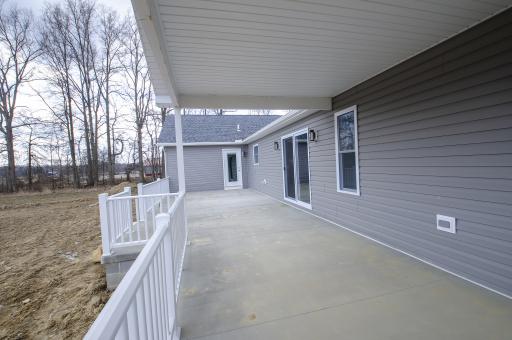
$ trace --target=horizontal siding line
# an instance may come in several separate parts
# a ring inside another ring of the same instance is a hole
[[[312,191],[313,195],[312,203],[315,204],[315,201],[329,201],[332,206],[339,207],[341,203],[343,207],[348,206],[356,212],[361,204],[358,198],[356,198],[345,196],[343,201],[340,199],[342,194],[335,191],[330,192],[318,190]],[[403,209],[400,203],[403,200],[393,197],[392,198],[374,193],[373,196],[366,201],[371,204],[378,204],[391,209]],[[423,213],[426,211],[441,210],[446,208],[446,206],[417,200],[412,200],[407,203],[414,205],[414,209],[408,207],[408,210],[418,213]],[[499,223],[510,220],[510,216],[502,216],[486,212],[479,212],[469,209],[454,207],[448,207],[451,209],[457,210],[459,214],[480,215],[487,215],[495,217],[503,220]],[[471,219],[466,217],[461,219],[467,222],[485,225],[489,225],[482,221],[486,219],[477,220],[479,219]],[[508,232],[512,232],[510,226],[507,228],[500,225],[490,225],[493,228],[504,230]],[[375,198],[379,199],[379,202],[375,201]],[[393,205],[391,202],[397,203]],[[335,190],[335,185],[332,189]],[[322,197],[318,195],[323,194]]]
[[[507,180],[507,181],[512,179],[512,175],[511,177],[503,177],[503,174],[500,174],[493,177],[491,176],[483,176],[481,175],[479,176],[471,175],[467,176],[459,176],[462,178],[467,179],[472,178],[476,178],[494,180]],[[383,168],[382,170],[373,172],[365,171],[365,173],[375,175],[411,175],[411,173],[397,172],[385,172]],[[419,173],[418,175],[425,176],[430,176],[435,178],[438,177],[452,177],[455,175],[447,175],[443,176],[435,174],[429,173],[431,174],[423,174]],[[472,167],[466,167],[465,169],[473,169]],[[331,171],[327,171],[326,173],[331,173]],[[464,169],[463,167],[462,169],[458,169],[460,170],[464,170]],[[479,169],[484,169],[482,168],[476,168]]]
[[[363,168],[415,168],[419,167],[426,168],[458,168],[462,170],[469,168],[506,168],[512,168],[512,164],[510,165],[425,165],[421,164],[417,165],[378,165],[380,164],[374,165],[369,165],[365,164]],[[434,157],[427,157],[430,158],[436,158]],[[470,155],[466,157],[471,157]]]
[[[473,177],[469,176],[471,177],[464,177],[464,179],[483,180],[497,180],[501,181],[505,180],[508,181],[512,181],[512,179],[510,178],[498,178],[478,177]],[[412,174],[407,174],[407,176],[427,177],[442,178],[459,178],[461,177],[453,176],[432,175]],[[371,173],[371,175],[375,175],[396,176],[405,176],[402,174],[398,174],[394,173],[388,174],[390,173]]]
[[[395,172],[367,172],[361,171],[361,179],[363,179],[366,174],[377,175],[384,175],[389,176],[387,175],[406,176],[417,176],[437,178],[452,178],[457,176],[449,175],[444,176],[440,175],[430,175],[415,174],[409,173],[403,174]],[[318,176],[318,174],[328,174],[328,175],[336,174],[336,165],[333,166],[333,169],[321,170],[325,168],[320,165],[315,168],[315,176],[322,177],[326,176]],[[468,179],[472,179],[477,180],[481,179],[500,180],[504,180],[508,181],[512,180],[512,177],[508,178],[500,177],[485,177],[470,176],[461,178]],[[276,169],[281,169],[281,167],[276,167]],[[334,175],[334,180],[336,180],[336,176]],[[396,168],[402,168],[401,166]],[[390,167],[384,167],[387,168],[392,168]]]
[[[491,258],[492,253],[496,253],[496,250],[491,248],[484,248],[488,253],[485,255],[478,251],[477,243],[469,244],[453,238],[448,239],[449,236],[444,236],[424,231],[418,228],[413,228],[417,235],[404,232],[405,228],[395,228],[400,225],[394,222],[386,226],[378,222],[382,220],[382,216],[376,216],[366,213],[365,217],[369,219],[365,221],[365,225],[371,225],[371,230],[375,232],[375,227],[388,235],[395,234],[394,238],[405,242],[413,240],[417,243],[423,243],[423,250],[434,251],[436,248],[445,252],[451,253],[450,259],[458,261],[466,260],[469,256],[473,258],[472,264],[479,263],[476,267],[488,272],[499,276],[508,280],[512,279],[512,271],[508,270],[504,270],[510,262],[506,259],[498,260]],[[349,219],[363,221],[358,215],[352,215],[342,214],[345,216],[336,215],[338,219],[345,219],[347,222]],[[456,243],[459,248],[450,247],[446,244],[450,242]],[[508,254],[502,257],[507,257],[511,255]],[[443,243],[438,243],[440,239]],[[456,255],[457,259],[452,258]],[[354,224],[360,224],[354,221]],[[492,271],[488,269],[492,267]]]
[[[512,142],[512,138],[510,139],[504,139],[496,140],[488,142],[460,143],[446,144],[442,145],[428,146],[414,147],[410,147],[398,149],[394,148],[384,149],[379,149],[379,151],[369,151],[359,150],[359,156],[361,160],[361,155],[370,154],[381,154],[385,152],[393,151],[400,152],[398,151],[417,150],[422,150],[441,149],[446,147],[467,146],[469,147],[473,145],[491,144],[500,143]],[[497,155],[494,153],[490,153],[486,154],[480,153],[479,152],[471,155]],[[395,157],[375,157],[371,159],[384,159],[393,158]],[[462,154],[454,154],[454,156],[465,156]],[[333,151],[335,151],[334,148],[334,135],[333,138]],[[507,127],[502,130],[509,130]],[[422,158],[426,156],[416,156]],[[409,158],[414,158],[413,156],[409,156]],[[445,157],[449,157],[452,155],[448,155]],[[436,156],[439,157],[444,157],[442,156]],[[502,153],[497,153],[498,154]]]
[[[426,174],[428,175],[407,173],[406,174],[394,172],[365,172],[372,175],[394,175],[401,176],[399,175],[416,176],[430,177],[437,178],[437,177],[444,178],[451,178],[456,176],[450,175],[434,175]],[[512,175],[510,178],[498,177],[469,176],[465,177],[465,176],[461,178],[468,179],[482,179],[501,180],[505,180],[509,181],[512,179]],[[336,166],[334,163],[333,169],[321,170],[324,166],[320,165],[317,167],[315,167],[315,174],[331,174],[336,172]],[[474,168],[473,166],[459,167],[455,167],[452,166],[444,168],[459,168],[462,170],[469,168]],[[397,166],[395,167],[387,166],[382,168],[404,168],[404,166]],[[364,169],[361,173],[361,179],[365,173]],[[417,168],[418,166],[407,166],[410,168]],[[420,168],[424,168],[428,166],[419,166]],[[374,168],[379,168],[379,166],[374,166]],[[439,168],[437,167],[428,167],[431,168]],[[488,168],[496,168],[494,166]],[[503,168],[509,168],[508,166]]]
[[[395,111],[410,106],[414,107],[415,104],[424,102],[439,97],[449,97],[456,93],[461,93],[472,90],[479,87],[483,87],[490,83],[506,78],[511,74],[509,67],[505,65],[502,65],[476,74],[471,77],[459,77],[459,79],[449,82],[442,82],[440,77],[434,78],[435,83],[435,87],[424,89],[418,92],[405,96],[401,96],[397,92],[396,97],[391,98],[387,101],[382,101],[370,100],[366,102],[354,101],[365,110],[365,115],[360,119],[370,125],[382,123],[382,119],[379,119],[379,115],[384,111]],[[403,114],[399,114],[395,117],[403,116]],[[473,100],[473,96],[467,98]],[[512,59],[512,52],[509,57]],[[505,86],[503,90],[508,90]],[[456,87],[456,91],[451,89]]]
[[[440,93],[436,93],[431,96],[397,106],[393,106],[385,109],[374,108],[375,114],[368,115],[367,111],[359,105],[358,106],[361,113],[358,117],[358,122],[360,125],[373,124],[384,121],[388,121],[397,117],[402,117],[407,114],[421,113],[428,110],[433,110],[452,105],[452,106],[469,101],[476,101],[480,98],[486,98],[492,95],[501,94],[506,94],[510,92],[510,83],[512,80],[512,75],[508,74],[495,79],[490,80],[470,86]],[[487,84],[495,87],[498,82],[499,88],[484,88]],[[479,109],[492,106],[502,105],[502,103],[479,107]],[[419,106],[418,104],[432,104],[425,107]],[[403,110],[405,113],[395,113],[399,110]],[[455,94],[460,95],[461,99],[454,96]],[[468,110],[477,110],[472,107]],[[444,98],[440,104],[440,98]],[[505,103],[510,102],[505,99]],[[417,109],[412,112],[411,109]],[[372,121],[368,122],[369,118]]]
[[[458,218],[459,224],[458,229],[462,230],[471,235],[479,235],[499,243],[507,243],[512,241],[512,231],[509,224],[509,217],[503,217],[493,221],[494,224],[489,224],[489,221],[479,213],[458,208],[450,208]],[[365,207],[371,208],[376,205],[391,211],[403,211],[410,214],[425,216],[434,219],[436,212],[443,211],[427,203],[417,202],[409,202],[407,209],[400,204],[397,199],[383,199],[380,195],[370,199],[365,202]],[[329,206],[358,211],[360,204],[353,201],[343,201],[341,207],[339,200],[329,197],[333,195],[319,195],[321,190],[316,190],[316,194],[312,200],[314,210],[320,206]],[[482,215],[489,215],[495,218],[495,215],[487,214]],[[479,228],[483,231],[478,233]]]
[[[421,201],[419,197],[438,198],[457,200],[460,204],[464,202],[467,204],[468,202],[477,204],[486,203],[496,206],[502,206],[504,209],[507,205],[506,204],[472,200],[473,199],[465,199],[450,197],[442,197],[444,196],[426,194],[415,192],[404,192],[400,192],[414,196],[418,196],[417,200],[413,200],[414,202]],[[481,213],[488,214],[488,210],[486,209],[479,210],[462,208],[453,205],[441,205],[431,202],[430,205],[439,207],[440,208],[454,208],[460,210],[466,210],[472,212],[477,212]],[[390,198],[385,195],[379,194],[379,192],[386,192],[387,194],[401,191],[390,190],[386,190],[373,188],[366,188],[371,191],[373,196],[384,198]],[[489,215],[504,217],[502,218],[508,218],[512,217],[512,215],[504,215],[494,212]],[[361,195],[363,195],[365,188],[361,187]],[[509,211],[512,213],[512,210]]]
[[[412,79],[422,72],[426,72],[446,63],[472,54],[475,49],[474,45],[479,46],[484,41],[484,48],[490,45],[501,43],[505,40],[502,36],[505,31],[505,37],[510,36],[509,26],[509,22],[503,22],[498,26],[489,28],[484,32],[473,30],[471,38],[461,41],[457,41],[455,45],[447,48],[447,42],[444,42],[442,48],[427,50],[423,55],[419,55],[415,58],[409,59],[384,73],[379,74],[369,80],[347,90],[333,98],[333,107],[337,108],[344,105],[338,102],[346,103],[349,100],[354,100],[362,96],[370,98],[380,95],[383,97],[387,94],[384,90],[402,82]],[[408,74],[409,76],[404,79],[399,75]],[[471,47],[471,51],[466,51],[467,47]]]
[[[420,184],[412,182],[404,182],[391,180],[381,181],[377,180],[361,179],[361,183],[362,182],[387,183],[389,183],[409,185],[409,184],[414,185],[429,187],[443,188],[454,189],[464,189],[480,191],[486,191],[490,193],[495,192],[499,192],[506,193],[511,192],[512,194],[512,190],[501,190],[495,189],[491,190],[471,187],[458,186],[454,186],[427,184]],[[457,177],[451,176],[445,176],[448,178],[455,178]],[[512,181],[511,179],[507,179],[507,181]],[[431,176],[424,176],[427,177],[433,177]],[[512,195],[511,198],[512,200]],[[512,201],[511,204],[512,206]]]
[[[390,222],[396,227],[390,227],[382,225],[383,228],[390,228],[399,233],[408,233],[403,231],[412,231],[417,234],[410,237],[415,237],[429,243],[433,243],[444,247],[444,243],[452,242],[462,248],[466,248],[466,251],[474,252],[478,252],[478,247],[484,248],[489,254],[487,260],[492,260],[491,254],[496,254],[501,255],[506,247],[507,242],[502,240],[489,237],[485,237],[491,242],[494,240],[501,244],[502,249],[497,250],[495,244],[493,249],[492,244],[486,245],[480,241],[478,243],[471,239],[462,239],[445,235],[440,231],[436,231],[433,215],[431,224],[405,215],[397,215],[393,213],[388,213],[386,208],[382,210],[377,210],[370,207],[358,207],[358,213],[364,214],[371,217],[376,220],[381,220],[383,215],[388,216],[393,220],[399,221],[402,220],[402,222]],[[501,257],[506,258],[499,264],[506,265],[511,262],[512,256],[512,249]],[[482,235],[474,234],[463,229],[457,229],[471,238],[472,235],[482,238]],[[406,224],[410,227],[405,227]],[[512,270],[510,276],[512,277]],[[440,241],[442,243],[436,243]]]
[[[493,164],[489,165],[476,165],[472,164],[468,165],[456,165],[452,164],[446,165],[426,165],[422,164],[414,165],[407,165],[403,164],[397,165],[385,165],[377,164],[373,165],[365,164],[361,167],[370,168],[415,168],[419,167],[426,168],[441,168],[439,169],[448,168],[459,168],[462,170],[469,168],[483,169],[488,168],[512,168],[512,164],[508,165],[497,165]],[[435,157],[427,157],[430,158],[437,158]],[[466,157],[472,157],[470,156],[463,156]]]
[[[432,146],[437,147],[443,146],[452,147],[459,145],[464,145],[469,143],[473,143],[474,140],[479,140],[483,143],[494,142],[499,142],[510,136],[509,128],[505,128],[495,127],[496,128],[482,131],[464,132],[463,131],[456,135],[443,136],[436,138],[430,138],[426,137],[419,140],[413,140],[414,143],[401,143],[401,141],[393,141],[377,144],[364,146],[364,152],[379,152],[383,149],[385,152],[394,151],[399,152],[399,151],[413,148],[413,144],[420,148],[432,145]]]
[[[422,109],[417,111],[409,111],[404,113],[391,116],[372,123],[364,123],[364,117],[359,119],[358,124],[361,126],[360,133],[367,133],[384,129],[398,127],[405,125],[409,125],[435,119],[444,119],[458,115],[471,113],[478,113],[490,108],[498,108],[501,106],[505,106],[511,103],[510,96],[510,89],[503,90],[497,91],[495,93],[463,99],[459,101],[453,102],[439,106],[426,109]],[[496,98],[492,104],[479,104],[471,105],[472,108],[460,107],[460,103],[479,102],[480,97],[488,98],[493,95],[502,96],[501,100]],[[422,118],[397,122],[395,121],[413,116],[415,115],[419,116]],[[391,112],[395,110],[380,111],[385,118],[387,112]],[[377,125],[376,127],[367,129],[368,125]],[[453,110],[448,109],[449,106],[454,106]],[[439,110],[440,107],[445,108],[445,110]],[[441,126],[445,124],[440,124],[436,126]],[[430,112],[429,116],[426,114]],[[381,123],[387,123],[384,125]]]
[[[385,157],[381,157],[361,158],[361,154],[371,153],[369,152],[365,153],[360,151],[359,156],[359,160],[396,160],[419,159],[423,159],[428,157],[429,159],[434,158],[444,158],[463,157],[486,156],[503,156],[508,155],[512,156],[512,153],[499,152],[497,153],[484,153],[464,154],[460,154],[438,155],[431,155],[425,156],[419,155],[415,157],[413,156],[399,157],[401,156]],[[371,152],[377,154],[381,152]],[[422,149],[421,147],[416,149]],[[387,151],[392,151],[391,149]]]
[[[468,200],[478,202],[505,204],[511,205],[512,210],[512,203],[502,200],[476,199],[470,198],[467,196],[464,197],[459,195],[459,196],[452,194],[443,193],[443,194],[426,193],[412,190],[406,190],[402,188],[401,190],[378,187],[369,185],[369,187],[376,189],[387,190],[396,192],[415,193],[419,193],[425,195],[435,196],[437,197],[454,198]],[[444,186],[432,185],[409,183],[401,183],[407,185],[414,185],[419,187],[436,188],[451,188],[453,187]],[[361,181],[361,188],[365,187],[367,183],[384,183],[386,182],[379,181],[365,180],[363,186],[363,181]],[[489,191],[490,190],[475,189],[467,188],[467,190],[474,190],[480,192],[486,191],[490,193],[495,192],[495,190]],[[503,193],[508,193],[508,191],[499,191]],[[512,194],[510,198],[512,200]],[[457,189],[456,187],[452,189]]]
[[[443,82],[443,86],[456,84],[466,79],[474,80],[478,76],[486,76],[491,72],[502,68],[507,69],[508,65],[504,59],[501,64],[492,63],[492,58],[496,58],[510,55],[512,51],[512,47],[489,55],[485,55],[478,59],[470,62],[466,59],[456,59],[452,62],[466,62],[466,64],[461,65],[447,71],[448,65],[445,63],[424,71],[414,77],[406,78],[414,82],[408,85],[407,81],[396,83],[400,86],[391,92],[386,92],[386,94],[382,94],[378,97],[369,99],[362,101],[360,105],[368,106],[368,111],[376,107],[383,106],[396,101],[395,97],[404,98],[402,93],[406,90],[413,91],[419,85],[421,88],[406,95],[410,97],[421,94],[427,91],[436,90],[439,86],[432,86],[431,82],[441,81],[447,77],[449,81]],[[473,71],[470,67],[483,61],[492,64]],[[479,51],[483,51],[489,47],[486,46],[479,49]],[[439,72],[432,72],[439,68]],[[428,78],[421,78],[424,74]],[[388,89],[394,89],[394,86]],[[496,45],[502,47],[502,45]]]
[[[476,132],[473,131],[469,132],[449,133],[432,136],[426,137],[417,138],[401,139],[397,140],[400,142],[404,142],[417,141],[425,140],[434,139],[438,137],[455,136],[470,135]],[[360,136],[359,141],[359,148],[366,146],[386,144],[389,143],[396,143],[397,141],[381,142],[369,143],[360,143],[366,140]],[[500,130],[508,130],[511,128],[507,126],[508,127],[496,128],[489,128],[476,131],[478,132],[488,132]],[[471,122],[476,122],[488,120],[484,118],[477,120]],[[455,124],[451,124],[451,126],[463,125],[465,123],[457,123]],[[502,116],[498,117],[499,118],[506,117],[511,114],[506,113]],[[394,133],[385,136],[401,135],[399,133]],[[408,131],[409,132],[417,131],[421,131],[424,129],[416,129],[418,130]],[[491,120],[497,118],[495,117],[488,119]],[[447,124],[443,126],[448,126]]]

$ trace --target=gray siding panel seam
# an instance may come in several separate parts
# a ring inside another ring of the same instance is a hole
[[[508,297],[512,295],[512,65],[512,9],[501,14],[333,98],[333,112],[320,111],[256,141],[260,146],[260,165],[248,169],[248,182],[250,187],[298,209],[303,209],[283,200],[281,156],[282,150],[274,151],[271,145],[282,136],[305,127],[314,128],[318,133],[318,141],[309,144],[312,211],[305,211],[397,250]],[[361,197],[354,197],[336,192],[336,169],[334,135],[334,112],[358,104],[359,159]],[[448,235],[435,229],[435,217],[437,213],[457,218],[457,233]]]

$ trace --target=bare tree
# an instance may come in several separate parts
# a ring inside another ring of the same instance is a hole
[[[124,64],[127,90],[125,94],[132,103],[137,139],[138,165],[140,173],[141,181],[145,182],[144,173],[143,133],[149,114],[152,97],[152,91],[149,76],[149,70],[147,66],[143,52],[142,42],[140,38],[136,24],[130,16],[127,20],[125,32],[127,33],[124,40],[124,49],[126,54],[124,58]]]
[[[101,50],[101,65],[100,74],[97,78],[100,83],[99,89],[103,100],[103,105],[105,116],[106,135],[107,145],[107,165],[110,185],[114,183],[115,153],[114,147],[115,143],[112,132],[113,128],[111,120],[111,100],[113,89],[113,77],[118,73],[121,68],[120,61],[122,46],[122,39],[123,25],[119,17],[115,11],[103,7],[100,15],[99,38]]]
[[[43,52],[43,60],[47,68],[47,74],[46,81],[50,88],[54,88],[53,95],[60,99],[56,110],[45,98],[46,96],[40,95],[40,97],[66,131],[69,151],[71,159],[71,164],[74,187],[80,187],[80,178],[77,163],[75,140],[75,119],[74,115],[72,86],[73,82],[72,71],[72,66],[73,62],[71,48],[69,44],[70,40],[71,20],[68,12],[57,4],[51,4],[46,7],[42,21],[42,31],[41,48]]]
[[[87,0],[66,0],[66,6],[71,18],[70,45],[74,60],[79,73],[79,81],[74,84],[79,97],[77,105],[82,114],[84,131],[84,137],[87,155],[87,185],[94,185],[98,179],[98,131],[100,123],[99,118],[98,111],[100,107],[100,97],[96,79],[97,55],[94,38],[95,16],[96,14],[94,2]]]
[[[18,111],[18,101],[19,92],[23,85],[33,79],[33,62],[38,56],[40,52],[33,31],[34,25],[33,16],[29,10],[17,8],[15,4],[7,8],[4,1],[0,1],[0,131],[4,136],[8,162],[7,177],[7,191],[12,192],[16,191],[16,177],[14,140],[15,116]]]
[[[160,157],[159,149],[157,143],[158,135],[162,126],[162,117],[156,112],[152,112],[148,117],[146,125],[146,131],[148,139],[146,155],[146,163],[150,166],[153,179],[154,181],[158,178],[162,171],[162,166],[163,158]]]

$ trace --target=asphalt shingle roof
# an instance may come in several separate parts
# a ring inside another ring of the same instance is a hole
[[[233,142],[244,139],[272,122],[282,116],[274,115],[182,115],[183,139],[183,143],[212,142]],[[174,115],[167,115],[158,140],[159,143],[175,143],[175,124]]]

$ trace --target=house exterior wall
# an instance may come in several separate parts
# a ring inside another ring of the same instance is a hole
[[[248,156],[244,157],[243,152],[247,150],[247,146],[233,145],[218,145],[214,146],[184,146],[184,154],[186,189],[188,192],[195,191],[224,190],[224,177],[223,170],[222,149],[231,148],[238,148],[242,147],[242,177],[244,188],[247,188],[247,168]],[[166,176],[170,178],[170,188],[171,192],[178,192],[177,162],[176,159],[176,147],[165,147],[166,167]]]
[[[318,133],[318,141],[309,144],[312,210],[315,214],[512,297],[512,16],[509,10],[335,97],[332,112],[318,112],[294,124],[255,142],[259,145],[259,166],[248,166],[249,187],[283,201],[282,144],[279,151],[273,151],[273,141],[280,141],[281,136],[306,127],[315,129]],[[334,123],[334,112],[357,104],[358,113],[360,197],[337,192]],[[457,234],[436,230],[436,213],[457,218]]]

